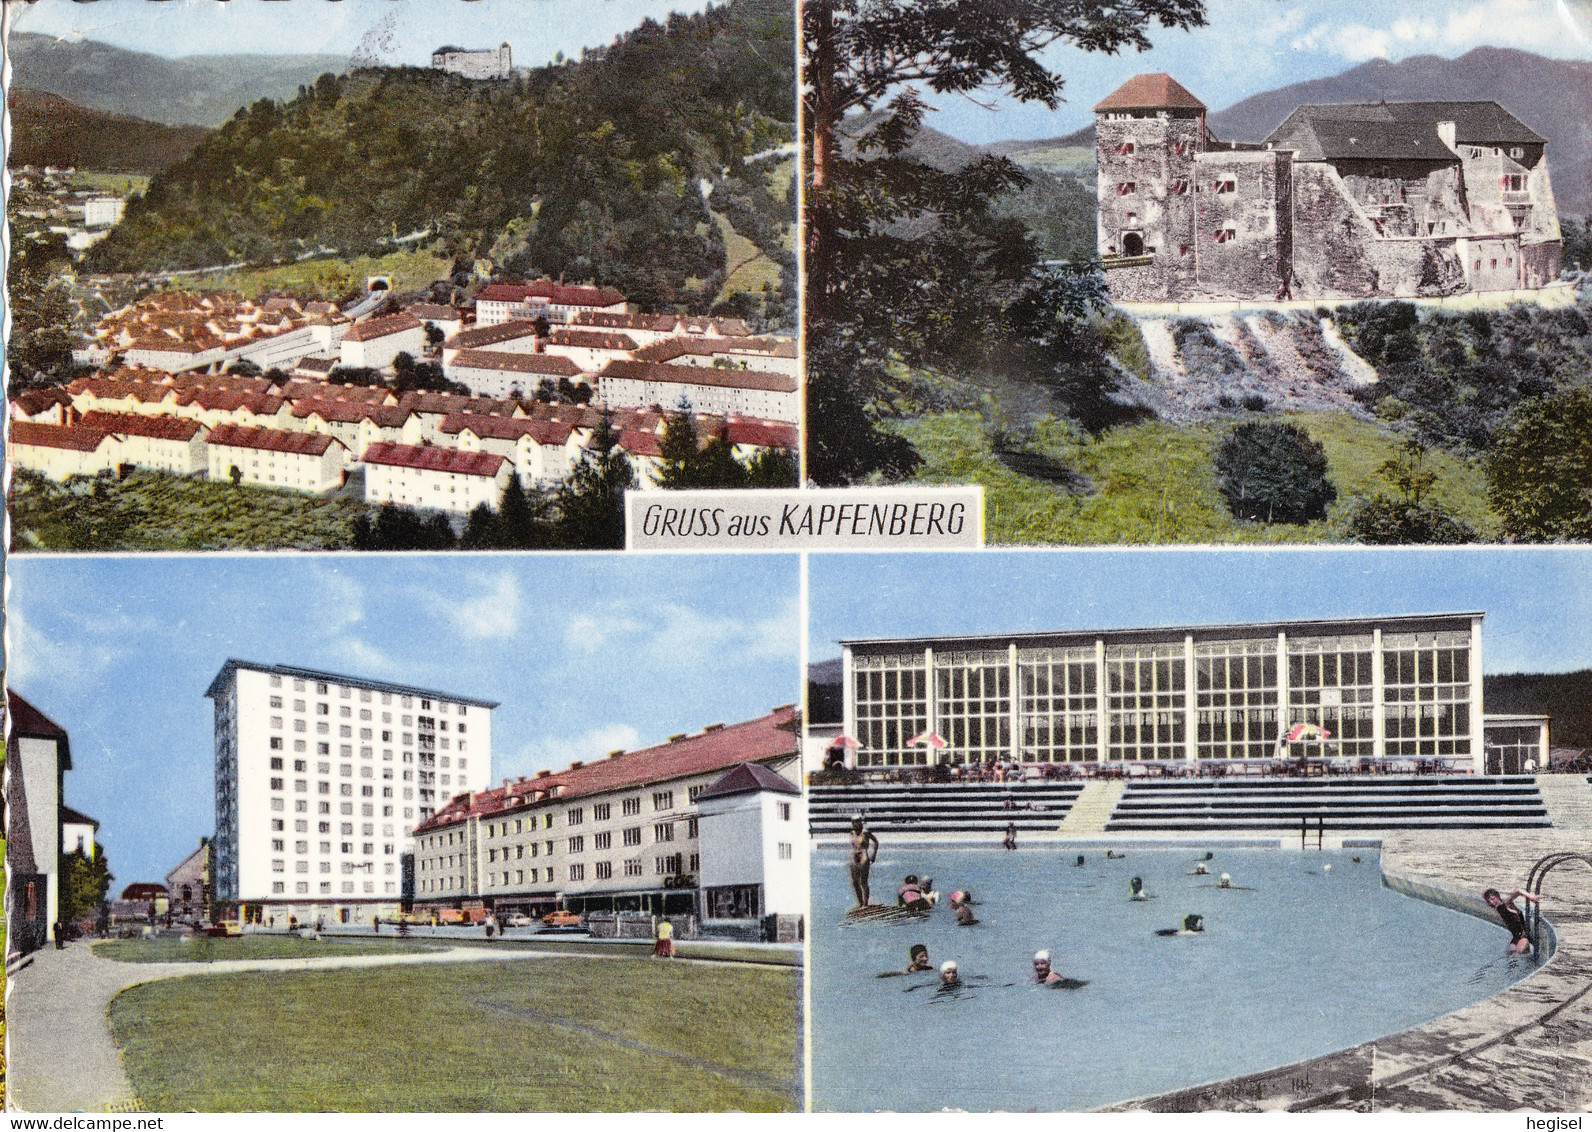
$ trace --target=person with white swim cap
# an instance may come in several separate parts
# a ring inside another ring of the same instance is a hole
[[[954,960],[945,960],[940,967],[940,984],[942,988],[961,986],[958,967]]]
[[[1230,874],[1223,872],[1220,877],[1218,886],[1219,888],[1228,889],[1232,888],[1232,883]]]

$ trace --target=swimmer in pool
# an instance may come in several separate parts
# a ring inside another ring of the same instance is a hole
[[[1351,857],[1351,861],[1354,863],[1361,863],[1361,857],[1357,855]]]
[[[1204,930],[1203,917],[1197,914],[1189,914],[1183,918],[1179,927],[1170,929],[1156,929],[1155,934],[1159,936],[1169,936],[1201,934]]]
[[[1201,876],[1209,875],[1208,869],[1204,863],[1196,863],[1196,864],[1190,875]]]
[[[1130,881],[1130,900],[1137,901],[1142,901],[1148,899],[1149,895],[1144,889],[1142,878],[1138,876],[1134,876]]]
[[[1052,970],[1050,951],[1041,950],[1036,953],[1032,962],[1032,973],[1030,981],[1035,984],[1057,989],[1077,989],[1087,985],[1086,981],[1068,978]]]
[[[906,906],[914,904],[921,900],[922,896],[917,875],[910,874],[905,877],[901,886],[898,891],[897,906]]]
[[[962,984],[957,964],[954,960],[947,960],[940,965],[940,989],[944,990],[961,986]]]
[[[1074,864],[1075,867],[1083,867],[1086,863],[1084,854],[1077,854]]]
[[[876,976],[881,979],[928,972],[933,970],[926,944],[918,943],[911,946],[909,953],[909,964],[904,970],[883,972]]]
[[[1230,874],[1226,873],[1222,873],[1219,879],[1218,888],[1228,889],[1233,888]]]
[[[1332,864],[1324,864],[1323,869],[1324,873],[1330,873],[1332,870]]]
[[[1530,950],[1532,945],[1527,930],[1524,916],[1514,903],[1518,897],[1534,903],[1539,901],[1538,897],[1517,889],[1504,897],[1497,889],[1490,888],[1484,891],[1483,899],[1497,914],[1505,927],[1511,934],[1511,941],[1506,952],[1510,954],[1520,954]]]
[[[1125,854],[1119,853],[1117,851],[1108,849],[1105,854],[1108,859],[1125,859]]]
[[[971,910],[971,899],[969,893],[957,892],[951,895],[951,904],[958,926],[970,926],[980,923]]]

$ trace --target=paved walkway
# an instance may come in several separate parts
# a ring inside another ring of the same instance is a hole
[[[1592,869],[1575,861],[1555,869],[1544,885],[1543,915],[1556,929],[1559,949],[1542,968],[1505,991],[1417,1027],[1343,1051],[1274,1070],[1110,1106],[1114,1110],[1225,1111],[1503,1111],[1580,1112],[1592,1107]],[[1381,867],[1392,888],[1430,887],[1430,896],[1459,903],[1474,902],[1485,888],[1521,888],[1534,861],[1553,851],[1592,852],[1592,837],[1581,831],[1544,830],[1495,833],[1464,831],[1390,833],[1385,836]]]
[[[585,957],[562,952],[468,947],[404,954],[220,961],[209,963],[130,963],[94,956],[87,941],[69,945],[63,950],[43,949],[12,978],[7,1000],[10,1059],[8,1081],[10,1108],[33,1112],[100,1112],[133,1102],[134,1096],[110,1030],[106,1009],[117,993],[136,984],[172,977],[252,971],[297,971],[406,964]]]

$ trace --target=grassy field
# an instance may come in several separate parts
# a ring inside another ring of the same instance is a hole
[[[350,260],[321,259],[264,268],[244,268],[179,279],[175,285],[192,290],[232,289],[252,299],[263,292],[284,291],[299,297],[339,299],[363,288],[367,277],[381,275],[390,277],[393,289],[399,291],[423,287],[440,278],[445,278],[451,265],[448,259],[423,251],[401,251],[378,257],[361,256]]]
[[[439,950],[445,943],[363,941],[348,939],[305,939],[294,936],[271,936],[252,935],[232,938],[194,937],[96,941],[92,945],[93,954],[102,958],[133,963],[191,962],[204,963],[232,960],[288,959],[358,955],[380,955]]]
[[[317,497],[295,492],[181,477],[140,470],[118,482],[75,480],[64,486],[33,476],[16,476],[11,494],[14,550],[146,551],[291,548],[296,549],[340,549],[351,545],[353,519],[367,509],[361,501],[339,497]]]
[[[79,171],[74,175],[73,188],[124,196],[134,192],[141,193],[146,192],[151,178],[147,175],[115,173]]]
[[[765,284],[776,288],[780,282],[780,266],[760,250],[751,240],[737,232],[726,217],[716,211],[712,215],[720,228],[726,251],[726,278],[715,301],[722,301],[730,295],[740,292],[761,293]]]
[[[110,1024],[134,1090],[144,1108],[154,1111],[468,1111],[793,1110],[796,1104],[798,975],[793,971],[618,959],[549,959],[338,970],[325,972],[204,975],[144,984],[121,992],[109,1007]]]
[[[1092,171],[1097,158],[1093,147],[1073,146],[1058,146],[1023,151],[1012,158],[1021,165],[1035,167],[1051,173],[1078,176]]]
[[[1323,444],[1339,497],[1324,520],[1302,525],[1241,522],[1230,516],[1217,489],[1212,455],[1230,424],[1183,426],[1152,422],[1111,430],[1093,441],[1060,423],[1043,423],[1036,428],[1031,449],[1089,478],[1094,490],[1080,495],[1006,467],[992,450],[982,420],[973,412],[931,415],[893,426],[914,443],[925,462],[913,478],[919,482],[984,484],[987,540],[993,543],[1052,543],[1287,542],[1342,541],[1345,519],[1356,498],[1388,489],[1375,472],[1378,465],[1396,453],[1398,437],[1384,429],[1341,412],[1286,415]],[[1426,465],[1440,477],[1433,498],[1473,525],[1483,538],[1496,536],[1498,523],[1486,503],[1482,471],[1445,453],[1429,452]]]

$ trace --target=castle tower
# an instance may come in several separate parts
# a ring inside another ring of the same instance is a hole
[[[1133,77],[1096,105],[1097,192],[1097,248],[1108,269],[1107,280],[1114,298],[1131,301],[1178,300],[1193,294],[1196,277],[1195,216],[1195,156],[1206,148],[1205,105],[1167,74],[1146,74]]]

